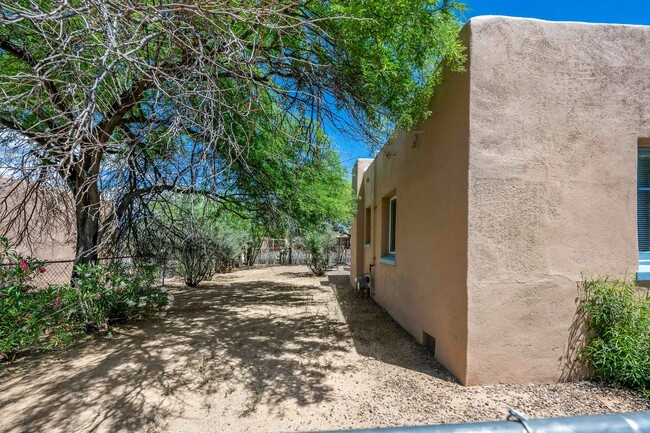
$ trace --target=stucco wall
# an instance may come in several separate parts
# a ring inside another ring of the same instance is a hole
[[[27,190],[24,184],[12,180],[8,178],[0,178],[0,212],[3,216],[0,222],[0,234],[8,238],[11,249],[23,255],[30,256],[43,260],[63,260],[75,258],[74,239],[60,219],[54,219],[44,220],[35,216],[23,234],[17,233],[16,228],[8,218],[16,216],[11,213],[8,217],[5,213],[7,209],[12,210],[25,200],[25,196],[29,193],[29,199],[23,210],[19,215],[24,218],[34,213],[39,216],[44,210],[40,207],[43,206],[42,199],[36,192]]]
[[[371,263],[376,264],[373,271],[374,299],[388,311],[391,316],[421,342],[424,331],[436,339],[435,356],[455,375],[464,381],[466,369],[467,306],[466,302],[468,154],[469,109],[469,73],[459,74],[447,74],[431,103],[433,116],[421,126],[418,140],[411,134],[401,134],[386,145],[365,173],[361,193],[362,200],[355,226],[361,228],[366,206],[372,206],[372,240],[370,249],[356,242],[353,248],[363,256],[363,270],[367,272]],[[379,262],[382,252],[382,222],[387,220],[381,200],[394,193],[397,197],[396,238],[396,262],[395,266]]]
[[[360,197],[356,203],[356,215],[353,221],[350,233],[350,243],[351,247],[350,264],[350,282],[354,288],[357,279],[364,272],[364,254],[365,214],[364,201],[362,197],[363,191],[362,184],[363,186],[364,173],[373,160],[371,159],[358,159],[352,170],[352,183],[353,195]]]
[[[577,285],[582,272],[615,275],[637,271],[636,188],[637,138],[650,135],[650,27],[558,23],[498,17],[480,17],[471,20],[471,63],[468,282],[468,384],[556,381],[571,378],[567,355],[572,353],[569,336],[576,312]]]
[[[638,140],[650,134],[650,27],[551,22],[501,17],[472,18],[461,33],[469,48],[469,73],[447,75],[431,104],[433,115],[420,129],[419,138],[403,133],[387,145],[364,174],[358,218],[362,221],[368,203],[373,207],[373,241],[370,250],[356,243],[358,267],[365,271],[374,263],[374,298],[420,342],[425,331],[436,339],[436,357],[465,384],[524,383],[575,379],[585,372],[573,364],[580,335],[576,330],[577,297],[582,273],[616,275],[637,271],[636,173]],[[395,192],[397,196],[396,266],[381,263],[383,198]]]

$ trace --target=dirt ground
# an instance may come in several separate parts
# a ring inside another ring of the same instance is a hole
[[[116,432],[121,431],[166,432],[232,432],[303,431],[495,420],[504,419],[508,406],[515,407],[534,417],[650,410],[650,405],[631,392],[590,383],[476,387],[459,386],[454,378],[372,301],[349,289],[345,272],[333,272],[325,278],[312,278],[304,267],[275,267],[241,271],[221,276],[192,290],[176,284],[169,287],[177,299],[166,317],[114,329],[112,338],[101,337],[72,348],[17,361],[0,367],[0,432]]]

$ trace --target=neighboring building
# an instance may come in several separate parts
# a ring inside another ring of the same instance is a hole
[[[75,250],[74,237],[65,221],[65,211],[70,205],[68,192],[54,189],[37,188],[33,185],[7,178],[0,177],[0,235],[7,238],[11,250],[16,252],[23,256],[30,256],[47,262],[45,268],[47,272],[36,274],[30,285],[36,287],[45,287],[49,284],[63,284],[69,281],[72,273]],[[0,262],[6,262],[8,258],[0,257]],[[18,219],[19,223],[14,225],[12,219]],[[17,227],[21,227],[24,231],[18,232]],[[24,222],[31,217],[29,224]]]
[[[72,260],[75,256],[74,234],[69,229],[65,219],[66,209],[72,204],[68,201],[68,192],[50,188],[43,192],[31,185],[4,177],[0,177],[0,236],[8,238],[10,249],[14,250],[24,256],[30,256],[43,260]],[[19,219],[20,223],[14,224],[13,218]],[[24,232],[16,232],[18,226]],[[31,219],[28,224],[23,221]]]
[[[650,252],[650,27],[551,22],[503,17],[473,18],[460,33],[467,46],[469,58],[466,73],[447,73],[431,103],[432,116],[419,128],[419,135],[400,133],[373,160],[358,160],[352,180],[360,198],[352,232],[351,281],[372,267],[372,295],[405,329],[435,352],[435,357],[464,384],[545,382],[577,378],[583,372],[572,363],[580,335],[576,334],[578,286],[582,273],[616,275],[639,271],[639,253]],[[650,277],[642,268],[638,278]]]

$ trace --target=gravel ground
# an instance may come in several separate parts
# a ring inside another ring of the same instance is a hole
[[[0,432],[140,431],[145,432],[237,432],[304,431],[496,420],[504,419],[508,406],[515,407],[532,417],[541,417],[650,410],[650,404],[632,392],[587,382],[564,384],[470,387],[462,386],[375,303],[348,288],[345,272],[334,272],[324,278],[311,277],[305,267],[274,267],[240,271],[219,277],[192,290],[178,284],[170,286],[177,299],[165,318],[123,326],[113,331],[113,338],[99,337],[73,348],[24,359],[0,366]]]

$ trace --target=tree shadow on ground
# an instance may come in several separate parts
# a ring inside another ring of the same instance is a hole
[[[176,303],[165,319],[132,324],[113,330],[114,339],[99,339],[59,353],[59,359],[53,362],[51,356],[26,361],[24,376],[12,375],[0,384],[0,431],[131,431],[154,427],[168,416],[183,416],[184,390],[190,389],[205,394],[223,392],[226,382],[245,388],[252,400],[242,409],[242,417],[252,410],[261,395],[271,404],[293,399],[299,406],[328,400],[332,391],[324,380],[333,367],[318,361],[322,355],[350,350],[349,337],[344,325],[336,317],[312,311],[314,291],[329,290],[321,287],[304,287],[267,281],[225,284],[210,284],[194,290],[183,288],[176,292]],[[49,375],[47,370],[55,364],[57,374]],[[274,314],[278,307],[282,307],[283,314]]]
[[[328,283],[334,290],[339,306],[351,333],[355,349],[360,355],[373,358],[383,362],[432,376],[450,382],[459,383],[455,377],[443,367],[425,347],[421,345],[407,332],[380,306],[371,298],[351,287],[348,273],[330,273],[328,277]]]
[[[314,272],[283,272],[277,275],[284,276],[290,278],[310,278],[314,276]]]
[[[292,281],[281,283],[266,275],[255,281],[233,281],[231,277],[203,284],[200,288],[172,287],[176,300],[166,318],[128,324],[114,329],[112,339],[98,338],[68,349],[25,359],[5,369],[0,385],[0,432],[64,431],[159,431],[168,417],[183,417],[187,407],[216,393],[228,394],[234,386],[244,398],[237,409],[242,417],[249,416],[261,399],[280,416],[284,402],[302,406],[332,401],[335,391],[327,381],[328,374],[346,371],[350,364],[330,362],[356,349],[360,355],[451,381],[453,377],[441,366],[373,301],[363,297],[347,285],[347,274],[336,272],[316,286],[313,279],[302,281],[305,268],[297,268]],[[345,320],[341,320],[337,307],[337,300]]]

